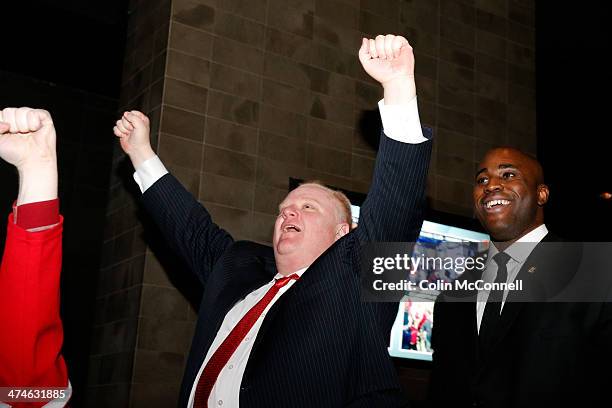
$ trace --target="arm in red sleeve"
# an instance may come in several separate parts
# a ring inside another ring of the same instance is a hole
[[[62,248],[61,244],[63,220],[60,216],[58,224],[40,232],[29,232],[15,223],[12,214],[9,218],[6,244],[0,270],[0,387],[16,386],[49,387],[68,387],[68,377],[65,362],[60,353],[63,339],[63,332],[59,312],[59,291]],[[13,403],[12,407],[40,407],[46,403],[26,404]]]

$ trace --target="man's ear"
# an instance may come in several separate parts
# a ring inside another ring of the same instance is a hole
[[[350,230],[348,223],[341,223],[336,226],[336,240],[340,239],[342,237],[347,234]]]
[[[547,203],[549,196],[549,190],[548,186],[544,184],[540,184],[537,188],[537,202],[539,206],[542,206]]]

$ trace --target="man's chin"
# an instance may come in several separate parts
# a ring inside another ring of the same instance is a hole
[[[279,241],[275,247],[276,253],[279,255],[288,255],[296,252],[299,248],[298,244],[296,242],[292,242],[292,240],[284,239],[283,239]]]
[[[485,226],[490,236],[492,241],[499,242],[504,242],[513,240],[515,237],[514,228],[510,225],[506,223],[497,223],[493,224],[485,225]]]
[[[496,214],[486,214],[479,213],[478,216],[480,223],[491,236],[498,234],[505,235],[505,232],[512,228],[511,222],[505,217],[501,217]]]

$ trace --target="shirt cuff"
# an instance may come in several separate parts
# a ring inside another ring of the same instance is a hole
[[[169,172],[168,171],[157,155],[155,155],[142,163],[138,168],[136,168],[133,177],[135,181],[138,185],[142,193],[143,193],[158,180]]]
[[[407,104],[399,105],[385,105],[383,98],[378,104],[384,131],[386,136],[397,141],[405,143],[417,144],[429,140],[424,137],[418,111],[417,99],[416,97]]]
[[[60,222],[59,209],[59,199],[55,199],[24,204],[19,206],[13,205],[13,219],[15,224],[21,228],[27,230],[39,229],[46,227],[52,227]]]

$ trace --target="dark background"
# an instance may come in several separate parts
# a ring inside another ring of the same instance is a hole
[[[2,6],[2,31],[4,36],[0,61],[0,70],[18,73],[23,75],[72,87],[111,97],[118,98],[127,22],[127,0],[63,0],[59,1],[47,0],[24,0],[5,2]]]
[[[612,201],[599,198],[603,191],[612,192],[612,181],[607,166],[609,160],[607,125],[611,81],[606,60],[612,48],[610,41],[610,7],[606,1],[591,0],[575,3],[541,1],[536,6],[536,69],[538,156],[544,167],[547,182],[551,188],[551,199],[546,211],[546,222],[550,229],[570,240],[593,241],[612,241]],[[128,13],[126,0],[68,1],[37,0],[4,2],[3,9],[0,72],[11,73],[74,90],[74,104],[81,104],[90,95],[101,95],[107,110],[117,111]],[[87,161],[82,169],[74,160],[91,143],[86,139],[58,146],[60,162],[60,196],[63,213],[71,213],[72,220],[66,220],[66,237],[80,237],[66,242],[63,279],[70,282],[70,289],[64,286],[62,293],[63,317],[67,339],[81,339],[65,346],[65,351],[75,389],[80,389],[87,376],[87,363],[90,356],[88,323],[93,317],[97,265],[102,237],[106,196],[100,192],[108,181],[113,138],[101,133],[110,132],[113,120],[96,118],[93,124],[87,116],[78,118],[81,127],[100,133],[96,147],[109,156],[107,162],[97,167]],[[68,103],[59,104],[52,92],[39,95],[34,87],[2,87],[3,100],[19,106],[26,101],[62,114],[55,118],[59,137],[75,127]],[[2,183],[0,208],[7,214],[16,195],[16,178],[6,177],[13,170],[0,163]],[[100,184],[100,190],[82,189],[78,181],[79,174]],[[87,241],[82,233],[84,225],[92,238]],[[80,407],[81,396],[75,394],[74,405]],[[86,174],[85,170],[92,168],[96,173]]]
[[[612,192],[612,181],[609,168],[610,157],[607,128],[609,119],[611,83],[609,65],[605,62],[612,50],[610,21],[611,15],[609,2],[589,0],[578,5],[565,2],[540,2],[536,10],[536,73],[538,154],[552,191],[550,206],[546,210],[546,222],[559,236],[578,241],[612,241],[612,200],[604,201],[598,196],[605,191]]]

